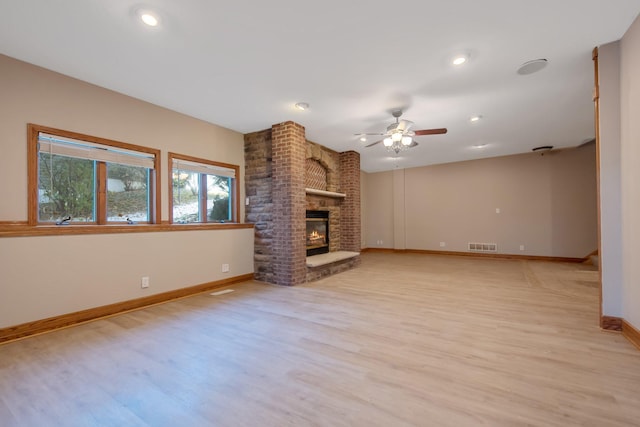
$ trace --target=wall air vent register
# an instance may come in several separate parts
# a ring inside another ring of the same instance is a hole
[[[473,243],[469,242],[468,245],[468,249],[469,251],[478,252],[497,252],[497,244],[495,243]]]

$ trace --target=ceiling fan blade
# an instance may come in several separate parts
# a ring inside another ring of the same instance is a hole
[[[378,144],[382,142],[382,140],[378,140],[378,141],[371,143],[367,145],[365,145],[365,148],[371,147]]]
[[[416,136],[431,135],[444,134],[448,133],[446,128],[436,128],[438,129],[434,129],[418,130],[414,131]]]
[[[354,133],[355,136],[359,136],[372,135],[376,135],[381,136],[379,135],[384,135],[384,133],[376,132],[378,133]]]

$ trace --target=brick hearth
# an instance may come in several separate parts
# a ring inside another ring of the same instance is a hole
[[[345,251],[360,252],[360,162],[359,153],[352,151],[338,153],[325,147],[306,140],[304,127],[293,122],[284,122],[265,130],[245,135],[245,185],[249,204],[246,208],[246,222],[255,223],[255,279],[267,282],[290,286],[299,284],[355,267],[359,264],[359,256],[350,259],[315,267],[307,267],[305,240],[305,210],[329,210],[331,237],[329,244],[330,252]],[[345,198],[306,194],[305,188],[347,194]]]

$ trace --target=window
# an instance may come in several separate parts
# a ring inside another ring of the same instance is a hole
[[[173,153],[168,154],[171,180],[169,184],[170,198],[170,214],[172,223],[185,223],[238,222],[239,201],[238,194],[238,182],[239,166],[226,164]]]
[[[99,224],[122,223],[154,223],[158,221],[159,198],[156,194],[158,175],[159,150],[124,143],[36,125],[29,126],[29,224]]]

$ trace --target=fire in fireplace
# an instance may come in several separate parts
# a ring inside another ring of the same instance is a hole
[[[306,248],[307,256],[316,255],[329,252],[329,211],[320,211],[306,210],[306,233],[305,237],[306,241]]]

